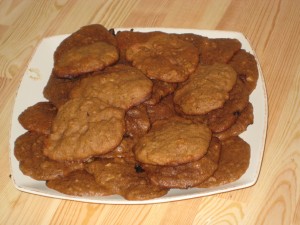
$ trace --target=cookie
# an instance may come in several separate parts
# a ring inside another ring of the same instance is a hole
[[[225,140],[221,141],[221,152],[218,169],[215,172],[212,177],[209,178],[197,187],[205,188],[217,186],[229,183],[234,181],[240,178],[246,171],[249,165],[250,157],[250,148],[249,144],[239,137],[235,136]]]
[[[102,69],[108,65],[110,65],[118,60],[118,51],[116,47],[117,43],[114,35],[113,35],[103,26],[99,24],[92,24],[81,28],[77,31],[72,34],[60,43],[56,50],[54,54],[54,71],[56,76],[61,77],[75,77],[85,73]]]
[[[150,38],[160,34],[163,32],[154,31],[156,32],[139,32],[131,30],[132,31],[121,31],[117,32],[116,36],[117,44],[119,51],[120,54],[119,63],[123,63],[128,64],[130,63],[126,60],[126,50],[135,44],[139,44],[147,42]]]
[[[251,103],[248,103],[248,104],[245,109],[241,112],[234,124],[229,128],[224,131],[219,133],[215,133],[214,136],[218,137],[220,140],[224,140],[228,138],[233,136],[237,136],[246,130],[249,125],[252,124],[253,124],[254,117],[253,112],[253,107]]]
[[[26,109],[20,114],[18,118],[19,122],[26,130],[33,131],[44,134],[49,134],[51,129],[52,123],[57,113],[57,109],[52,103],[48,102],[39,102],[31,106]]]
[[[87,171],[83,170],[77,170],[64,177],[59,177],[55,179],[46,182],[47,187],[68,195],[79,196],[104,196],[111,195],[111,192],[103,186],[99,185],[95,180],[94,176],[88,173]]]
[[[132,65],[139,69],[144,73],[151,79],[156,79],[168,82],[182,82],[186,80],[189,76],[196,68],[198,64],[199,60],[199,53],[197,48],[192,44],[188,42],[184,41],[180,39],[175,35],[162,33],[150,38],[147,42],[143,43],[138,43],[128,48],[126,52],[126,59],[132,63]]]
[[[58,162],[50,159],[43,154],[42,150],[44,146],[45,135],[34,132],[27,132],[20,136],[16,141],[14,151],[16,157],[20,162],[19,167],[23,174],[27,175],[34,179],[39,180],[47,180],[54,179],[58,177],[64,176],[75,170],[83,168],[83,166],[81,163],[73,162],[65,163],[67,162]]]
[[[48,156],[49,158],[60,161],[65,160],[84,160],[100,154],[104,154],[114,149],[121,142],[125,129],[124,114],[126,113],[122,109],[113,107],[103,102],[97,98],[77,98],[69,101],[62,106],[58,111],[58,113],[53,123],[51,132],[45,143],[44,154]]]
[[[98,98],[106,103],[126,110],[133,106],[137,105],[150,97],[152,89],[152,82],[145,75],[135,68],[128,66],[119,64],[109,69],[103,73],[95,74],[92,76],[82,79],[78,85],[72,89],[70,94],[70,98],[81,98],[94,97]]]
[[[125,158],[129,160],[132,159],[134,159],[133,148],[135,141],[133,138],[128,137],[124,137],[119,145],[113,150],[105,154],[103,154],[96,157],[103,159],[120,158]]]
[[[167,119],[172,117],[177,116],[174,108],[173,99],[173,95],[169,95],[169,96],[164,97],[160,102],[154,105],[152,105],[146,104],[147,109],[147,113],[149,117],[151,123],[152,125],[155,121],[160,120]]]
[[[95,43],[100,41],[105,42],[114,46],[117,46],[117,42],[115,36],[108,31],[105,27],[99,24],[93,24],[85,26],[82,27],[78,30],[62,41],[58,47],[57,47],[55,52],[54,54],[54,58],[55,60],[69,50],[73,48],[75,48]]]
[[[35,148],[36,145],[41,146],[43,141],[44,141],[44,135],[40,133],[27,131],[28,132],[26,132],[18,137],[17,138],[15,141],[14,150],[14,154],[17,160],[19,161],[23,160],[32,156],[32,148]]]
[[[133,107],[127,111],[125,116],[126,130],[126,135],[127,135],[134,138],[138,138],[146,134],[150,128],[150,122],[147,111],[146,106],[142,104],[139,105],[134,107]]]
[[[216,170],[218,166],[218,163],[221,146],[220,141],[216,138],[212,138],[207,154],[200,159],[192,162],[176,166],[163,166],[143,165],[143,167],[146,171],[151,181],[156,185],[167,188],[179,188],[184,189],[196,186],[205,180],[213,174]]]
[[[43,93],[44,97],[54,104],[58,109],[61,106],[69,100],[69,94],[72,89],[80,79],[65,79],[59,78],[52,72],[46,85],[44,88]]]
[[[129,163],[122,159],[110,159],[106,160],[98,160],[87,164],[87,171],[95,176],[96,182],[100,185],[105,187],[113,193],[116,194],[122,195],[124,198],[132,200],[144,200],[164,196],[168,191],[168,189],[158,187],[150,183],[146,177],[145,173],[137,173],[135,169],[135,164]]]
[[[212,111],[207,114],[207,123],[210,129],[214,132],[221,132],[227,129],[233,125],[237,119],[243,109],[248,105],[249,99],[249,93],[245,87],[245,85],[241,80],[239,76],[235,85],[231,91],[229,93],[229,98],[225,103],[223,107]]]
[[[200,53],[200,63],[203,64],[207,65],[211,65],[215,63],[228,63],[235,53],[240,50],[241,46],[241,43],[236,39],[223,38],[219,38],[213,39],[194,34],[179,34],[180,38],[184,40],[188,41],[192,43],[199,49]]]
[[[245,51],[246,50],[241,49],[236,53],[230,61],[229,63],[235,70],[245,84],[249,92],[249,95],[255,88],[257,83],[258,77],[258,72],[257,63],[255,58],[252,54]]]
[[[170,83],[158,80],[152,80],[153,84],[152,95],[151,93],[151,98],[144,102],[145,104],[150,105],[154,105],[160,102],[161,99],[173,93],[177,87],[177,84],[175,83]]]
[[[56,76],[61,77],[76,77],[86,73],[101,70],[110,65],[111,65],[117,61],[119,57],[117,48],[116,47],[105,42],[96,42],[91,44],[82,46],[76,48],[72,48],[63,54],[54,61],[54,72]]]
[[[175,91],[174,98],[174,103],[180,107],[181,111],[188,115],[198,115],[205,114],[215,109],[221,108],[229,97],[229,92],[233,87],[236,82],[236,73],[230,65],[224,64],[216,64],[207,66],[200,65],[194,73],[190,76],[189,80]]]
[[[148,133],[138,140],[138,141],[134,148],[135,157],[139,162],[147,164],[158,165],[178,165],[199,159],[206,154],[211,138],[211,131],[205,124],[195,124],[188,120],[176,118],[165,120],[159,120],[152,124],[152,127]]]

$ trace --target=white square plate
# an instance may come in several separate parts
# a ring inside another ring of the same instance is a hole
[[[18,122],[18,117],[22,111],[40,101],[47,101],[43,96],[43,89],[47,83],[53,67],[53,54],[56,48],[68,35],[60,35],[43,39],[32,58],[24,75],[17,94],[13,111],[10,140],[10,149],[11,171],[13,180],[16,188],[22,191],[39,195],[62,199],[66,199],[87,202],[113,204],[145,204],[167,202],[193,198],[215,194],[243,188],[251,186],[255,184],[258,178],[262,161],[266,136],[268,112],[267,105],[267,98],[264,80],[262,72],[258,62],[259,77],[256,88],[250,96],[250,101],[253,105],[254,109],[254,124],[249,126],[246,132],[240,136],[251,145],[251,155],[249,167],[244,175],[237,181],[222,186],[211,188],[193,188],[185,190],[175,189],[170,190],[168,194],[162,197],[154,199],[142,201],[129,201],[117,195],[102,197],[83,197],[69,196],[47,188],[44,181],[36,181],[25,175],[19,170],[19,164],[14,155],[14,143],[17,137],[26,132]],[[192,33],[212,38],[234,38],[239,40],[242,44],[242,48],[256,56],[254,52],[246,38],[243,34],[236,32],[209,30],[181,29],[165,28],[134,28],[134,31],[147,32],[157,30],[169,33]],[[131,29],[114,29],[117,30],[129,30]]]

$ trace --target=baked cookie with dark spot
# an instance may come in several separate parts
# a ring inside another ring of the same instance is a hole
[[[250,124],[253,124],[254,117],[253,112],[253,107],[251,103],[248,103],[248,104],[244,110],[242,111],[233,125],[224,131],[219,133],[214,133],[213,135],[219,138],[220,140],[224,140],[229,138],[229,137],[241,135],[240,134],[245,131]]]
[[[217,186],[229,183],[235,181],[241,177],[246,171],[249,165],[250,159],[250,148],[249,144],[240,137],[237,136],[221,141],[221,146],[222,144],[219,163],[218,168],[212,176],[198,186],[198,187],[205,188]]]
[[[160,120],[154,122],[149,132],[141,138],[138,141],[134,148],[135,157],[139,162],[147,164],[158,165],[171,165],[175,166],[197,160],[204,156],[206,154],[211,138],[211,131],[205,124],[196,124],[191,121],[180,118],[170,118],[172,119]]]
[[[126,161],[122,159],[108,159],[106,160],[98,160],[87,164],[87,171],[95,176],[96,182],[100,185],[105,187],[113,193],[122,195],[125,198],[131,200],[143,200],[155,198],[160,197],[168,193],[168,189],[159,187],[154,185],[150,183],[144,172],[140,173],[136,173],[135,164]]]
[[[255,88],[257,83],[258,77],[258,69],[256,60],[254,56],[250,53],[245,51],[246,50],[241,49],[236,53],[230,61],[229,63],[235,70],[245,84],[249,92],[249,95]]]
[[[124,118],[125,114],[124,110],[109,105],[96,98],[77,98],[68,101],[59,109],[56,117],[53,123],[51,132],[45,143],[44,154],[48,156],[49,158],[60,161],[67,160],[84,160],[100,154],[104,154],[112,150],[119,145],[125,132],[125,125]]]
[[[127,49],[126,54],[126,59],[131,62],[133,66],[139,69],[151,79],[156,79],[168,82],[182,82],[186,80],[189,76],[196,68],[198,64],[199,60],[199,53],[197,48],[192,44],[188,42],[182,40],[175,35],[163,33],[150,38],[147,42],[143,43],[138,43],[134,45]]]
[[[242,82],[240,78],[238,78],[235,85],[231,91],[229,93],[229,99],[225,102],[223,107],[212,111],[207,114],[207,123],[210,129],[214,132],[221,132],[227,129],[234,124],[240,114],[244,108],[248,105],[249,99],[249,93],[247,89],[245,88],[245,84]]]
[[[148,175],[151,181],[156,185],[167,188],[184,188],[182,189],[193,187],[199,184],[205,180],[213,174],[216,170],[218,166],[218,163],[221,146],[220,141],[216,138],[212,138],[207,154],[200,159],[189,163],[183,164],[176,166],[160,166],[148,165],[144,164],[143,167]]]
[[[150,79],[145,76],[142,72],[135,68],[130,66],[118,64],[112,68],[108,68],[108,70],[103,73],[98,73],[83,79],[80,82],[77,86],[73,88],[70,94],[70,98],[83,98],[94,97],[98,98],[102,101],[113,106],[121,108],[127,110],[131,107],[139,104],[149,98],[151,94],[152,88],[152,83]]]
[[[198,115],[205,114],[215,109],[221,108],[229,97],[229,93],[235,84],[237,75],[236,74],[232,67],[226,64],[216,64],[212,65],[206,66],[202,65],[198,66],[197,70],[193,73],[187,81],[175,91],[174,98],[174,103],[180,107],[181,111],[188,115]]]
[[[18,119],[20,123],[26,130],[33,131],[44,134],[49,134],[51,129],[52,123],[57,113],[57,108],[50,102],[39,102],[31,106],[26,109],[19,115]]]

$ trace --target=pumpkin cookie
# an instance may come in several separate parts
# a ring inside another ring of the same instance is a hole
[[[150,38],[147,42],[143,43],[138,43],[134,45],[127,49],[126,54],[126,59],[132,63],[132,65],[139,69],[144,73],[151,79],[156,79],[168,82],[181,82],[186,80],[189,76],[196,68],[198,64],[199,60],[199,53],[197,48],[192,44],[188,42],[182,40],[175,35],[162,33]]]
[[[142,104],[139,105],[134,107],[133,107],[127,111],[125,116],[126,130],[126,134],[134,138],[138,138],[142,136],[147,133],[150,128],[150,121],[147,112],[146,106]]]
[[[27,132],[16,139],[14,153],[16,157],[20,162],[19,166],[21,171],[26,175],[31,177],[37,180],[47,180],[54,179],[61,176],[64,176],[75,170],[83,168],[83,164],[75,162],[58,162],[50,159],[43,154],[42,150],[44,146],[45,135],[34,132]]]
[[[88,173],[87,171],[83,170],[77,170],[64,177],[60,177],[46,182],[47,187],[68,195],[79,196],[104,196],[111,195],[111,193],[108,189],[103,186],[99,185],[95,180],[94,176]]]
[[[219,133],[215,133],[214,136],[218,137],[221,140],[223,140],[233,136],[237,136],[246,130],[249,125],[253,123],[254,116],[253,115],[253,107],[251,103],[248,103],[248,104],[245,109],[241,112],[234,124],[229,128],[224,131]]]
[[[177,84],[175,83],[170,83],[158,80],[152,80],[153,84],[153,89],[152,91],[151,98],[146,101],[145,100],[145,104],[150,105],[154,105],[160,102],[162,98],[163,98],[173,93],[177,87]]]
[[[133,106],[137,105],[150,97],[152,89],[152,82],[142,73],[138,70],[130,66],[123,65],[119,64],[109,69],[103,73],[99,73],[89,77],[82,79],[78,85],[71,90],[70,97],[73,98],[80,98],[95,97],[113,106],[121,108],[126,110]]]
[[[44,150],[44,154],[48,156],[49,158],[60,161],[65,160],[84,160],[96,155],[103,154],[113,150],[121,141],[125,131],[124,110],[110,106],[96,98],[77,98],[69,101],[60,108],[54,121],[50,135],[46,140],[46,144]]]
[[[151,123],[152,125],[155,121],[160,120],[167,119],[176,116],[176,113],[174,109],[173,99],[173,95],[169,95],[169,96],[164,97],[160,102],[154,105],[152,105],[146,104],[147,108],[147,112]]]
[[[236,53],[230,61],[229,63],[236,71],[245,84],[249,92],[249,94],[255,89],[258,78],[258,72],[257,63],[255,58],[252,54],[245,51],[246,50],[241,49]]]
[[[206,66],[200,65],[194,73],[190,77],[188,81],[175,91],[174,98],[174,102],[185,114],[192,115],[198,115],[205,114],[215,109],[221,108],[229,97],[229,92],[233,87],[236,82],[236,73],[230,65],[224,64],[215,64],[210,66]]]
[[[211,65],[215,63],[228,63],[235,53],[241,48],[241,44],[237,39],[219,38],[213,39],[194,34],[180,34],[179,37],[184,40],[188,41],[192,43],[199,49],[200,53],[200,63],[202,64]]]
[[[69,93],[80,79],[76,78],[71,79],[67,79],[59,78],[52,72],[46,85],[44,88],[43,93],[44,97],[54,104],[58,109],[61,106],[69,100]]]
[[[202,188],[212,187],[232,182],[240,178],[246,171],[249,165],[250,157],[250,148],[249,144],[239,137],[237,135],[236,137],[232,137],[228,139],[221,141],[222,149],[221,147],[221,152],[218,169],[215,172],[212,177],[209,178],[198,186]]]
[[[206,125],[200,124],[195,124],[188,120],[180,118],[174,118],[166,120],[159,120],[155,122],[149,132],[140,139],[138,141],[134,148],[134,151],[137,161],[147,164],[160,165],[178,165],[197,160],[204,156],[206,154],[211,138],[211,131]]]
[[[218,163],[221,146],[220,141],[216,138],[212,138],[207,154],[200,159],[189,163],[176,166],[163,166],[143,165],[143,167],[146,171],[151,181],[155,184],[162,187],[169,188],[187,188],[195,186],[199,184],[205,180],[213,174],[218,167]]]
[[[115,38],[106,28],[101,25],[97,24],[92,24],[81,28],[77,31],[72,34],[63,41],[61,43],[57,48],[54,54],[54,72],[56,76],[61,77],[75,77],[88,72],[104,69],[107,66],[112,64],[118,60],[118,51],[116,47],[117,43]]]
[[[240,114],[248,104],[249,100],[249,93],[245,87],[245,84],[240,80],[242,79],[238,78],[236,83],[232,90],[229,93],[229,98],[225,103],[223,107],[212,111],[207,114],[207,123],[210,129],[214,132],[221,132],[227,129],[234,124]]]
[[[108,44],[105,42],[95,42],[95,43],[75,48],[72,48],[60,56],[54,63],[54,72],[56,76],[61,77],[76,77],[82,74],[95,71],[102,70],[106,67],[115,63],[118,59],[118,50],[112,45]]]
[[[122,195],[124,198],[132,200],[144,200],[164,196],[168,191],[168,189],[162,188],[154,185],[149,182],[144,172],[140,173],[136,173],[135,164],[126,161],[122,159],[108,159],[106,160],[98,160],[87,164],[87,171],[95,176],[96,182],[100,185],[105,187],[113,193]]]
[[[117,44],[120,54],[119,63],[123,63],[128,64],[130,63],[126,60],[126,50],[135,44],[139,44],[147,42],[150,38],[160,34],[163,33],[158,31],[152,32],[139,32],[131,30],[132,31],[121,31],[117,32],[116,36]]]
[[[48,102],[39,102],[34,105],[29,107],[19,115],[18,119],[21,125],[27,130],[33,131],[44,134],[49,134],[51,129],[52,123],[57,113],[57,109],[52,103]]]

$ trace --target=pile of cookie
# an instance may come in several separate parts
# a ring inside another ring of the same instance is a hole
[[[253,122],[253,108],[248,97],[255,88],[258,77],[257,65],[254,56],[242,49],[239,40],[225,38],[213,39],[194,34],[170,34],[158,31],[143,33],[132,30],[115,32],[95,23],[81,28],[62,41],[55,51],[53,70],[43,93],[47,101],[38,103],[26,109],[19,117],[19,122],[28,131],[17,138],[14,150],[21,172],[37,180],[44,180],[49,188],[69,195],[82,196],[104,196],[118,194],[129,200],[145,200],[163,196],[172,188],[208,188],[235,181],[243,175],[249,166],[250,154],[250,145],[238,136]]]

